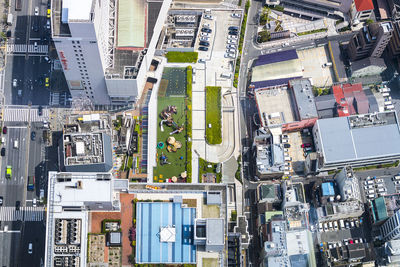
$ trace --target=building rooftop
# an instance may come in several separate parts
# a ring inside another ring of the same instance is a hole
[[[169,263],[173,264],[186,263],[196,263],[196,247],[193,243],[194,233],[193,233],[196,214],[196,209],[183,207],[181,203],[151,202],[137,202],[136,215],[137,224],[136,249],[136,263]],[[166,240],[161,239],[160,236],[163,227],[173,227],[175,235],[170,230],[169,232],[174,235],[174,238]]]
[[[263,174],[272,173],[283,173],[284,169],[284,154],[282,146],[279,144],[274,144],[272,141],[272,137],[266,135],[263,141],[260,140],[260,136],[256,142],[256,149],[257,153],[256,162],[258,172]]]
[[[272,53],[265,55],[260,55],[257,59],[255,63],[255,66],[259,66],[264,65],[271,64],[279,62],[291,60],[296,59],[298,59],[298,57],[297,53],[295,49],[286,51]]]
[[[400,134],[398,122],[395,112],[385,112],[376,114],[349,116],[351,117],[341,117],[317,120],[316,125],[319,129],[318,133],[320,137],[322,151],[317,151],[322,154],[326,163],[360,160],[379,157],[384,157],[400,155]]]
[[[380,222],[384,220],[389,217],[388,216],[386,207],[385,198],[383,197],[379,197],[377,198],[372,200],[370,206],[371,204],[372,216],[375,223]]]
[[[274,202],[280,199],[281,195],[280,190],[280,185],[275,183],[273,184],[260,183],[258,187],[259,199],[260,202],[265,202],[263,201],[270,202]]]
[[[327,183],[322,183],[322,195],[325,196],[334,196],[335,194],[334,186],[333,182],[325,182]]]
[[[61,173],[57,175],[57,182],[54,186],[54,192],[55,192],[53,201],[54,205],[61,203],[65,206],[84,206],[85,203],[95,201],[99,202],[104,201],[111,202],[113,198],[112,189],[111,174],[91,174],[67,173]]]
[[[146,1],[140,0],[119,0],[118,3],[118,13],[117,32],[118,30],[117,39],[117,47],[121,48],[122,47],[135,47],[144,48],[146,36],[145,37],[146,21]]]
[[[318,116],[316,107],[314,99],[314,96],[311,83],[309,79],[297,79],[293,80],[290,80],[289,83],[293,91],[296,104],[299,116],[298,120],[303,120],[313,118],[317,118]]]
[[[66,23],[70,22],[71,21],[87,21],[91,20],[91,14],[93,2],[93,0],[62,0],[62,20]]]
[[[355,5],[358,12],[370,10],[373,10],[374,8],[373,1],[371,0],[354,0]]]

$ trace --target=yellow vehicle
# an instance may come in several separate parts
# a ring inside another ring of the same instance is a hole
[[[6,173],[6,177],[7,179],[11,179],[12,175],[12,166],[7,166]]]
[[[49,9],[47,9],[47,18],[50,18],[51,12],[51,10]]]
[[[45,87],[49,87],[49,77],[46,77],[45,80]]]

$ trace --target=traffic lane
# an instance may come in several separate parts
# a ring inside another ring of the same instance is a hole
[[[8,77],[10,77],[10,79],[7,84],[7,78],[6,81],[5,86],[5,90],[9,89],[8,98],[8,100],[6,95],[6,103],[13,104],[23,104],[19,96],[18,98],[18,88],[24,89],[25,79],[25,70],[27,62],[26,63],[25,59],[23,55],[14,55],[8,60],[6,68],[6,74],[8,71]],[[17,81],[17,86],[15,87],[13,86],[13,82],[15,78]],[[11,64],[9,63],[12,62]]]
[[[51,68],[51,64],[47,63],[44,59],[44,56],[36,56],[34,62],[34,66],[32,74],[33,86],[33,90],[31,90],[31,95],[30,100],[33,105],[48,105],[49,103],[50,94],[49,89],[45,87],[45,82],[44,82],[46,77],[50,77]]]
[[[27,200],[31,200],[34,198],[38,198],[40,190],[38,188],[40,184],[40,180],[43,175],[43,169],[44,151],[45,149],[42,136],[42,130],[38,128],[33,128],[33,130],[36,134],[35,140],[30,142],[29,157],[28,176],[35,176],[35,185],[33,191],[27,191]]]
[[[41,221],[39,222],[25,222],[22,231],[22,239],[20,248],[19,265],[20,267],[40,266],[40,261],[44,258],[45,252],[45,224]],[[32,243],[32,254],[28,254],[28,247],[29,243]]]
[[[17,266],[17,262],[18,258],[20,241],[21,239],[21,233],[17,232],[1,232],[0,235],[0,241],[2,245],[0,247],[0,260],[1,266]]]
[[[28,128],[9,128],[10,137],[9,149],[10,156],[8,159],[7,165],[12,166],[12,179],[9,181],[16,184],[23,182],[25,175],[25,169],[27,142],[26,138],[27,138]],[[17,142],[17,144],[14,143]]]

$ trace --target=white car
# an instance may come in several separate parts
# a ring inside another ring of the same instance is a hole
[[[35,7],[34,12],[35,16],[38,16],[39,14],[39,7]]]
[[[236,50],[234,49],[227,49],[226,52],[229,53],[236,53]]]
[[[374,182],[379,183],[383,183],[383,179],[376,179],[376,181]]]
[[[18,83],[17,79],[13,79],[13,87],[17,87]]]
[[[242,15],[237,13],[233,13],[232,12],[231,17],[236,18],[240,18],[241,16]]]
[[[236,45],[228,44],[226,48],[229,49],[236,49]]]
[[[236,40],[239,38],[235,35],[229,35],[228,38],[231,39]]]
[[[206,28],[210,28],[211,27],[210,24],[206,23],[202,25],[204,26],[202,27]]]
[[[204,16],[204,18],[209,20],[213,20],[213,16],[206,14],[204,14],[203,18]]]
[[[201,36],[204,37],[210,37],[210,34],[209,33],[201,32]]]
[[[200,41],[209,41],[210,39],[210,37],[202,36],[201,38],[200,36]]]
[[[394,181],[395,186],[396,185],[400,185],[400,181]]]
[[[228,44],[237,44],[237,41],[235,40],[230,39],[229,41],[228,39]]]

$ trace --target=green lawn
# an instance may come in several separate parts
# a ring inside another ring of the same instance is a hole
[[[220,183],[222,178],[222,176],[221,169],[218,174],[217,171],[217,167],[218,163],[211,163],[201,158],[199,158],[199,182],[204,182],[201,180],[203,174],[212,173],[216,174],[216,183]],[[210,166],[212,167],[209,167]]]
[[[169,51],[171,52],[167,52],[166,57],[169,63],[196,63],[197,61],[198,56],[198,52],[183,52]]]
[[[221,123],[221,87],[217,87],[208,86],[206,89],[206,140],[208,144],[219,144],[222,142]],[[209,126],[211,123],[211,129]]]
[[[180,68],[168,68],[163,75],[163,79],[165,79],[164,85],[160,85],[160,88],[158,96],[157,143],[163,142],[165,147],[161,149],[157,148],[157,167],[154,168],[153,173],[154,182],[165,182],[166,179],[170,179],[173,175],[178,177],[182,172],[187,171],[187,182],[191,182],[191,150],[189,155],[188,149],[191,148],[191,143],[187,141],[188,137],[191,135],[191,129],[188,130],[191,124],[188,124],[188,119],[191,118],[191,102],[186,95],[191,88],[187,88],[187,82],[192,82],[186,78],[188,78],[190,69]],[[162,131],[160,126],[161,118],[159,115],[163,109],[171,105],[176,106],[177,108],[177,114],[173,114],[174,122],[179,126],[183,125],[184,129],[182,132],[169,135],[175,128],[167,126],[164,122],[163,127],[164,131]],[[170,136],[172,136],[183,145],[182,147],[175,152],[167,152],[166,141]],[[160,158],[163,153],[168,159],[169,164],[160,165]],[[178,84],[186,90],[182,91],[174,86]],[[181,75],[183,71],[185,75]]]

